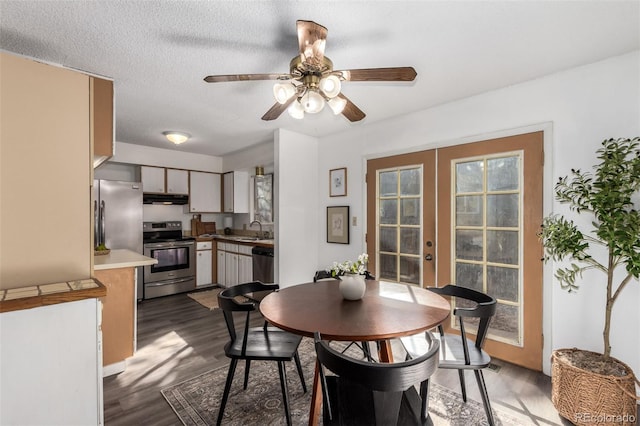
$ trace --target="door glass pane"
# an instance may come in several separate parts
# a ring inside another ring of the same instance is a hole
[[[377,225],[378,232],[376,252],[377,256],[377,275],[382,279],[390,281],[421,285],[422,276],[422,167],[410,166],[391,170],[377,171],[377,202],[378,206]]]
[[[385,227],[380,227],[379,247],[380,251],[397,253],[397,228],[384,226]]]
[[[487,160],[487,187],[488,191],[494,191],[517,190],[519,187],[519,157],[513,156],[514,157],[496,158]]]
[[[398,224],[397,207],[397,199],[385,199],[380,201],[380,206],[379,223],[384,224]]]
[[[483,269],[482,265],[459,262],[456,262],[456,285],[458,285],[478,291],[483,291]]]
[[[421,174],[419,169],[409,169],[400,171],[400,193],[402,196],[413,195],[420,195],[420,186]]]
[[[420,265],[420,258],[403,256],[400,256],[400,281],[405,283],[414,284],[420,284],[420,278],[421,274]]]
[[[383,172],[379,173],[379,197],[396,196],[397,194],[397,171],[391,172]]]
[[[483,197],[480,195],[474,195],[470,196],[456,196],[456,223],[460,226],[482,226],[483,222]]]
[[[518,231],[495,231],[491,230],[487,232],[487,260],[491,262],[515,265],[518,263],[519,250],[518,249]]]
[[[519,198],[518,194],[497,194],[493,195],[489,194],[487,197],[487,226],[494,227],[517,227],[519,219]]]
[[[420,235],[421,233],[419,228],[400,228],[400,252],[403,253],[420,255]]]
[[[492,338],[516,345],[522,345],[522,314],[521,310],[522,272],[520,262],[522,218],[522,198],[520,178],[521,152],[497,157],[476,158],[463,160],[455,164],[455,184],[451,195],[455,205],[452,234],[455,239],[454,255],[455,259],[455,270],[454,283],[486,293],[496,298],[498,302],[497,313],[491,324],[489,333]],[[470,322],[471,330],[474,323]]]
[[[496,298],[514,302],[519,302],[518,287],[518,270],[513,268],[491,266],[487,266],[487,289],[489,294]]]
[[[400,220],[400,224],[405,225],[420,225],[420,198],[405,198],[400,200],[401,204]]]
[[[456,192],[461,193],[478,192],[483,190],[483,175],[484,165],[483,161],[474,161],[470,162],[457,163],[456,167]]]
[[[482,231],[470,230],[458,230],[456,233],[456,251],[455,256],[457,259],[472,260],[483,260],[483,236]]]
[[[397,256],[388,254],[379,254],[379,273],[380,279],[384,279],[392,281],[397,281],[398,276],[397,263]]]

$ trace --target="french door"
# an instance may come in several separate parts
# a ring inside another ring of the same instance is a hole
[[[494,356],[538,371],[542,365],[542,247],[536,235],[542,219],[542,196],[543,136],[541,131],[527,134],[371,160],[367,164],[367,246],[371,268],[381,280],[402,282],[423,287],[453,283],[488,293],[499,301],[485,348]],[[449,326],[455,329],[456,325],[453,321]]]

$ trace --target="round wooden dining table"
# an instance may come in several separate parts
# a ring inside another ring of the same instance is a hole
[[[352,301],[343,299],[339,289],[339,280],[327,280],[296,285],[280,289],[266,296],[260,303],[260,311],[268,322],[282,329],[302,336],[313,337],[315,331],[320,333],[323,339],[341,341],[379,341],[379,361],[384,362],[393,362],[390,339],[416,334],[432,328],[440,324],[450,316],[450,304],[445,298],[425,289],[411,285],[372,280],[366,280],[366,291],[362,300]],[[312,399],[309,418],[309,425],[317,424],[320,407],[322,402],[319,378],[319,366],[316,361]]]

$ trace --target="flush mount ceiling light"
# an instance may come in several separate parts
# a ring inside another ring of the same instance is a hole
[[[378,82],[390,81],[395,82],[406,82],[413,81],[417,74],[413,67],[400,67],[334,70],[332,61],[324,55],[328,30],[323,26],[311,21],[300,20],[296,21],[299,52],[289,63],[289,73],[271,74],[255,74],[211,75],[204,78],[207,83],[219,83],[239,81],[276,80],[273,91],[276,102],[261,118],[266,121],[277,119],[286,109],[293,118],[302,119],[306,113],[318,113],[323,109],[325,103],[329,105],[334,114],[341,114],[353,123],[359,121],[366,117],[364,113],[341,92],[343,82],[371,81]]]
[[[189,140],[190,135],[184,132],[172,131],[166,131],[162,133],[169,141],[177,145],[184,143],[188,138]]]

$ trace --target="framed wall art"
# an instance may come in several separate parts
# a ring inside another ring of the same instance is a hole
[[[327,209],[327,242],[330,243],[349,244],[349,206],[329,206]]]
[[[330,182],[330,197],[347,196],[347,171],[346,167],[344,168],[339,168],[330,170],[330,174],[329,178]]]

